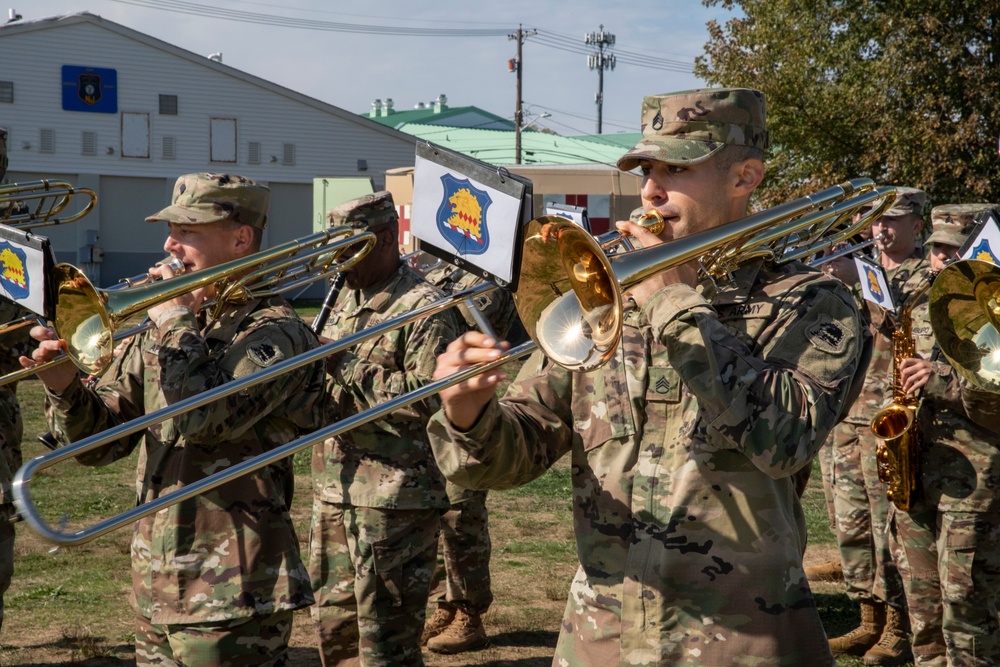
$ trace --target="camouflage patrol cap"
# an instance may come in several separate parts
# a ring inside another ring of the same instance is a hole
[[[174,186],[172,204],[159,212],[146,218],[147,222],[164,221],[182,224],[200,224],[229,220],[263,229],[267,220],[270,192],[269,188],[243,176],[218,173],[194,173],[179,177]]]
[[[932,233],[924,243],[928,246],[935,243],[961,247],[976,226],[976,219],[978,215],[994,207],[995,204],[981,203],[973,204],[951,204],[934,207],[931,212]]]
[[[347,225],[357,229],[362,229],[395,222],[399,219],[391,193],[387,191],[380,191],[347,201],[331,209],[327,214],[327,222],[331,225]]]
[[[891,207],[882,214],[882,217],[902,217],[911,214],[915,214],[920,217],[923,217],[927,204],[927,197],[925,192],[919,189],[901,186],[896,188],[896,198]]]
[[[763,150],[770,146],[766,127],[766,107],[764,94],[753,89],[729,88],[725,89],[701,89],[645,97],[643,101],[641,127],[643,139],[617,162],[619,169],[626,171],[634,169],[643,158],[675,165],[697,164],[706,160],[727,145],[735,145],[757,147]]]

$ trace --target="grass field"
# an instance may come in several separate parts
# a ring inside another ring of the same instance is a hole
[[[0,639],[0,665],[81,665],[91,667],[133,664],[133,616],[127,602],[130,585],[129,554],[130,530],[121,530],[80,547],[66,548],[55,553],[22,523],[18,525],[15,579],[5,598],[6,615]],[[540,479],[518,490],[490,494],[491,530],[494,548],[491,566],[496,600],[485,620],[492,645],[481,651],[450,657],[424,653],[428,665],[472,665],[541,667],[549,665],[570,580],[576,568],[570,501],[570,474],[564,460]],[[31,488],[42,512],[55,523],[65,514],[72,526],[128,509],[134,500],[135,457],[98,470],[69,463],[44,471]],[[804,498],[810,534],[806,563],[820,562],[837,553],[829,528],[817,471]],[[839,585],[823,584],[814,588],[828,634],[836,635],[855,626],[859,615]],[[42,393],[38,382],[24,381],[18,391],[26,418],[24,459],[46,451],[35,437],[47,430],[42,419]],[[320,666],[307,610],[296,614],[291,663],[297,667]],[[293,513],[301,539],[308,535],[310,499],[307,451],[296,456],[297,488]],[[843,659],[839,665],[862,665],[861,659]]]

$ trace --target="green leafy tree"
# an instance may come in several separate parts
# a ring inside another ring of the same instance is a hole
[[[849,178],[867,176],[880,183],[917,186],[929,192],[933,204],[1000,201],[1000,159],[997,152],[1000,129],[1000,0],[704,0],[705,6],[720,6],[735,13],[724,25],[710,21],[706,54],[697,59],[694,73],[713,85],[754,87],[766,93],[772,145],[769,174],[761,191],[761,203],[768,206]]]

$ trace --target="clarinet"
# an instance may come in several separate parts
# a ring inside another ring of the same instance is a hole
[[[338,273],[331,281],[329,290],[318,313],[311,326],[312,331],[318,335],[322,332],[336,302],[346,279],[344,273]]]

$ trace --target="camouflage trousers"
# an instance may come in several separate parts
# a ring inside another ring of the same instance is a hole
[[[867,424],[853,424],[842,422],[834,429],[833,452],[833,484],[836,515],[836,533],[849,597],[855,601],[883,600],[898,609],[906,608],[902,580],[889,548],[888,525],[890,503],[886,497],[885,488],[878,478],[875,455],[877,443]]]
[[[15,511],[13,506],[0,506],[0,630],[2,630],[4,615],[4,608],[3,597],[11,583],[14,570],[14,545],[15,531],[14,524],[10,521],[10,517],[14,516]]]
[[[314,499],[309,549],[309,567],[316,603],[312,610],[320,643],[322,665],[363,665],[367,667],[411,666],[422,667],[423,661],[420,644],[438,537],[441,513],[439,509],[399,510],[333,504]]]
[[[909,609],[915,664],[921,667],[980,667],[1000,665],[1000,627],[997,616],[997,596],[1000,592],[1000,517],[996,513],[940,512],[932,508],[914,506],[909,513],[894,510],[891,531],[893,552],[901,566]]]
[[[493,601],[489,564],[491,552],[491,543],[488,528],[487,492],[463,489],[448,482],[447,491],[451,507],[442,517],[440,542],[437,554],[437,562],[431,582],[430,602],[440,604],[444,602],[461,605],[471,612],[481,615],[487,611]]]
[[[213,623],[170,625],[153,624],[142,615],[137,616],[135,650],[137,667],[149,666],[164,667],[282,667],[287,664],[288,645],[292,628],[292,611],[281,611],[268,616],[235,619]]]
[[[834,495],[834,455],[836,430],[833,430],[818,452],[817,457],[820,469],[822,486],[825,500],[829,523],[832,531],[836,532],[836,513]]]

